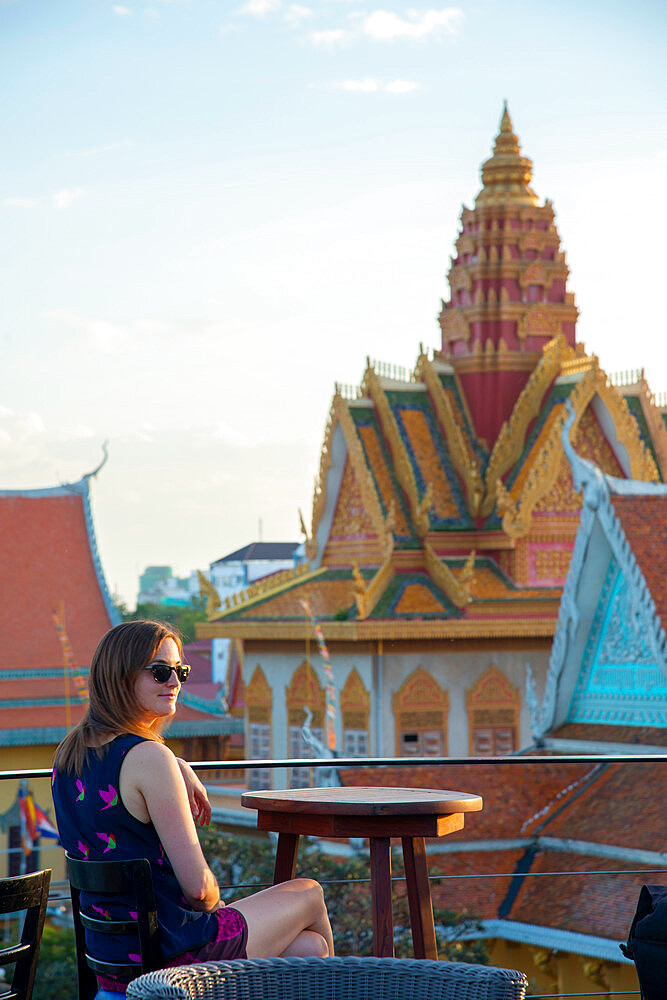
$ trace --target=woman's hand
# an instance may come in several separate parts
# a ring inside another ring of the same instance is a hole
[[[181,758],[176,758],[178,764],[185,782],[190,808],[194,819],[202,826],[208,825],[211,820],[211,808],[207,793],[205,788],[189,764]]]

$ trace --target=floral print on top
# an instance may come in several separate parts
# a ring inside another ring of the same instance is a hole
[[[135,735],[119,736],[101,749],[105,752],[100,758],[92,748],[88,753],[82,774],[77,776],[54,771],[52,791],[60,840],[71,856],[90,860],[147,858],[151,863],[161,936],[162,953],[166,963],[186,952],[195,953],[218,936],[218,919],[215,913],[195,912],[183,897],[182,891],[152,823],[142,824],[127,811],[118,793],[120,768],[127,752],[144,739]],[[109,962],[137,961],[137,938],[132,935],[105,935],[86,929],[86,943],[91,953]],[[120,894],[94,896],[81,892],[81,908],[91,915],[108,919],[137,920],[134,898]]]

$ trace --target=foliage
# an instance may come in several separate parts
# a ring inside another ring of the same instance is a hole
[[[118,601],[116,605],[124,622],[140,619],[156,620],[167,623],[176,627],[180,633],[184,644],[192,643],[195,638],[195,623],[207,621],[206,607],[207,601],[205,596],[194,596],[187,605],[166,605],[154,603],[138,603],[135,611],[129,611],[126,605]]]
[[[73,928],[62,928],[46,924],[43,932],[37,969],[33,991],[33,1000],[70,1000],[76,991],[77,975],[75,953],[75,940]]]
[[[302,850],[299,857],[301,866],[296,875],[313,877],[324,885],[325,895],[339,955],[372,955],[373,947],[368,850],[356,850],[350,857],[334,858],[314,845],[306,852]],[[204,852],[221,886],[221,897],[227,902],[243,897],[272,882],[275,847],[271,841],[245,837],[229,837],[214,827],[200,832]],[[484,964],[489,960],[485,941],[467,939],[468,935],[482,930],[479,921],[469,913],[460,914],[443,908],[433,907],[440,958]],[[397,882],[394,899],[395,950],[398,957],[413,957],[408,904],[404,883]],[[402,864],[397,856],[394,867],[399,878],[402,873]],[[431,875],[438,875],[437,870],[432,868]]]

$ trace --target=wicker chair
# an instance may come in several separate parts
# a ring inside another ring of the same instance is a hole
[[[142,975],[130,983],[127,990],[127,1000],[249,1000],[337,1000],[477,1000],[524,1000],[528,982],[524,974],[518,971],[468,964],[409,959],[337,957],[328,959],[277,958],[204,963],[167,969]]]

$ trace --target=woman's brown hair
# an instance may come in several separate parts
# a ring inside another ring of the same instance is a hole
[[[138,672],[152,660],[163,638],[173,638],[182,656],[182,644],[179,636],[172,626],[153,621],[140,620],[118,624],[103,636],[92,658],[89,679],[89,705],[81,721],[56,748],[55,762],[58,770],[78,774],[82,771],[88,749],[119,733],[132,733],[163,743],[159,730],[165,720],[157,720],[150,725],[141,722],[135,692],[135,684]]]

